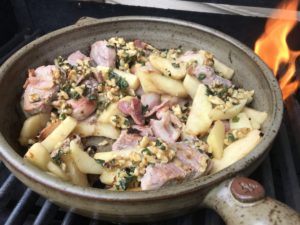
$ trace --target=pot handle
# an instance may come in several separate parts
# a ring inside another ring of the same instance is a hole
[[[268,225],[279,224],[300,225],[300,215],[295,211],[286,205],[269,197],[265,197],[265,192],[263,187],[257,182],[245,177],[237,177],[223,182],[216,187],[209,191],[204,200],[204,205],[207,207],[212,209],[218,213],[228,225],[236,225],[240,224],[247,225],[259,224]]]

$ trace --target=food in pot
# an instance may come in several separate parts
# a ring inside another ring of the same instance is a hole
[[[41,66],[35,69],[29,69],[21,104],[27,118],[20,133],[19,143],[29,148],[23,158],[51,175],[81,186],[91,186],[113,190],[153,190],[217,172],[245,156],[260,142],[262,135],[260,129],[267,116],[266,112],[260,112],[248,106],[254,97],[254,91],[243,89],[232,82],[234,70],[223,64],[207,51],[184,51],[181,47],[170,49],[158,49],[140,40],[128,41],[118,37],[114,37],[107,40],[100,40],[91,45],[90,55],[86,55],[78,50],[65,58],[60,56],[55,59],[53,65]]]

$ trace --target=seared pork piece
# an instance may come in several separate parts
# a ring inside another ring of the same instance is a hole
[[[215,74],[214,70],[210,67],[205,65],[196,65],[195,67],[191,67],[188,72],[192,75],[196,76],[203,84],[211,86],[213,84],[222,84],[227,87],[233,86],[231,81],[224,78]]]
[[[84,60],[90,60],[90,58],[82,53],[80,53],[82,52],[78,50],[69,55],[67,59],[68,63],[72,65],[72,66],[76,66],[77,65],[79,60],[83,61]]]
[[[107,47],[108,44],[107,41],[98,41],[91,45],[90,57],[97,63],[97,65],[108,67],[115,67],[116,59],[116,50],[113,48]]]
[[[118,102],[118,109],[123,113],[126,115],[130,115],[134,121],[137,125],[143,125],[144,123],[144,117],[142,111],[142,106],[141,101],[137,98],[133,98],[129,100],[122,100]]]
[[[149,126],[133,125],[132,127],[136,132],[137,133],[142,136],[153,137],[153,135],[154,135],[152,130],[150,126]]]
[[[180,136],[180,129],[172,124],[172,119],[174,123],[174,119],[176,119],[172,115],[171,117],[171,112],[168,110],[167,110],[159,113],[159,116],[160,120],[156,120],[152,119],[150,121],[150,125],[152,129],[155,136],[156,137],[160,138],[164,141],[168,143],[174,143]],[[177,120],[176,123],[178,122]]]
[[[168,105],[169,101],[168,100],[164,100],[158,105],[154,106],[151,110],[146,112],[145,115],[145,117],[147,117],[151,116],[159,111]]]
[[[161,103],[160,96],[159,94],[155,93],[146,93],[142,95],[141,96],[141,102],[143,106],[147,106],[147,109],[150,111],[156,106],[160,104]]]
[[[24,85],[25,90],[23,96],[23,110],[30,114],[34,114],[42,112],[50,112],[52,108],[51,101],[55,95],[58,90],[57,85],[55,85],[54,80],[53,74],[59,71],[57,69],[53,64],[48,66],[41,66],[34,70],[29,70],[29,74],[27,79]]]
[[[73,99],[68,100],[67,103],[71,105],[72,109],[72,113],[71,116],[80,121],[85,119],[89,117],[96,109],[97,106],[97,102],[94,100],[89,100],[89,99],[85,97],[81,97],[81,98],[77,100]]]
[[[205,65],[195,65],[197,66],[192,66],[188,69],[188,73],[195,76],[203,83],[207,85],[211,85],[215,83],[223,84],[224,85],[228,87],[232,86],[232,82],[229,80],[225,79],[222,77],[216,74],[213,68]],[[186,62],[193,60],[198,53],[196,53],[192,51],[186,51],[181,57],[180,55],[179,61]]]
[[[164,102],[164,101],[168,101],[168,106],[170,106],[171,108],[171,106],[179,104],[181,106],[183,106],[189,102],[190,101],[186,98],[179,97],[167,95],[162,95],[161,97],[161,101]]]
[[[126,149],[136,147],[138,144],[141,139],[142,141],[142,136],[138,135],[140,134],[132,133],[127,133],[127,130],[122,130],[122,131],[118,139],[113,143],[112,148],[113,151],[118,150]]]
[[[147,44],[144,42],[138,39],[135,39],[137,40],[133,40],[135,41],[133,42],[135,47],[138,48],[142,49],[146,48]]]
[[[209,157],[205,154],[199,152],[198,150],[191,148],[187,145],[183,143],[177,143],[171,146],[176,149],[176,153],[174,161],[166,164],[149,165],[146,169],[146,173],[141,180],[141,186],[142,190],[154,190],[164,186],[180,183],[184,181],[193,179],[201,176],[206,174],[211,166],[210,167],[211,162]]]

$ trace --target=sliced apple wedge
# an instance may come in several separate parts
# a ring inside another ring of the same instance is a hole
[[[78,141],[74,140],[73,139],[70,143],[70,152],[71,156],[79,170],[83,173],[88,174],[101,174],[103,171],[103,167],[94,160],[94,158],[90,157],[87,152],[84,151],[82,146]]]
[[[220,159],[213,159],[213,166],[212,173],[215,173],[229,166],[237,161],[241,159],[253,150],[261,140],[260,131],[258,130],[251,130],[247,135],[247,136],[234,142],[224,149],[224,153],[222,158]]]
[[[190,113],[187,120],[186,125],[185,132],[191,135],[202,135],[207,133],[212,123],[212,119],[209,116],[210,113],[212,109],[212,105],[208,99],[208,96],[206,95],[207,89],[205,85],[203,84],[199,84],[197,91],[195,95]]]
[[[242,111],[248,100],[244,99],[239,101],[241,102],[237,105],[234,105],[234,106],[230,108],[225,111],[223,111],[219,109],[215,108],[210,111],[209,115],[212,120],[223,120],[232,118],[238,114]]]
[[[218,120],[218,121],[215,122],[214,125],[210,131],[210,132],[207,139],[207,143],[209,147],[209,151],[212,152],[214,158],[219,159],[221,159],[223,155],[224,142],[225,132],[225,128],[223,122]]]

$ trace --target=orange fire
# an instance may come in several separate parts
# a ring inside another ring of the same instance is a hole
[[[292,81],[293,77],[295,76],[296,68],[295,62],[297,58],[300,54],[300,51],[294,51],[289,49],[287,42],[287,37],[297,23],[297,8],[300,0],[286,0],[281,3],[278,8],[282,11],[275,11],[272,16],[268,20],[266,24],[264,33],[261,36],[255,43],[255,53],[259,55],[263,60],[271,69],[275,75],[278,75],[279,66],[283,64],[288,66],[288,67],[285,73],[279,81],[280,87],[282,91],[283,99],[285,99],[296,91],[299,86],[300,82],[298,80]],[[272,19],[275,18],[283,18],[287,12],[291,19],[287,20],[281,19]]]

